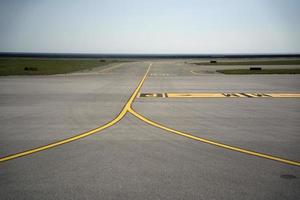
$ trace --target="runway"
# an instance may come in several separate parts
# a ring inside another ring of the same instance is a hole
[[[79,73],[67,75],[38,77],[0,77],[0,123],[1,127],[0,142],[1,149],[0,156],[0,195],[6,199],[170,199],[296,199],[299,195],[300,159],[299,136],[300,102],[298,97],[285,98],[141,98],[141,94],[224,93],[265,94],[300,94],[300,82],[299,75],[257,75],[229,76],[207,72],[207,66],[195,66],[182,61],[147,61],[123,64],[104,71],[89,73]]]

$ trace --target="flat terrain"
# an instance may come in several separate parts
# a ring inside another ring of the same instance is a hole
[[[190,62],[197,65],[300,65],[300,60],[298,59],[273,59],[269,60],[259,59],[234,59],[236,60],[230,59],[214,59],[210,60],[194,62]]]
[[[85,70],[91,70],[94,68],[99,67],[97,68],[103,67],[107,65],[118,63],[121,61],[115,60],[109,59],[111,60],[95,59],[79,59],[45,58],[0,58],[0,76],[15,75],[44,75],[61,74]]]
[[[289,68],[283,69],[263,69],[263,68],[259,70],[243,69],[233,69],[217,70],[216,72],[222,73],[225,74],[300,74],[300,68],[288,69]]]
[[[300,75],[225,75],[214,72],[219,69],[224,69],[223,66],[195,65],[183,60],[168,60],[117,64],[86,73],[76,73],[65,75],[0,77],[0,84],[0,175],[0,199],[232,199],[297,199],[300,195],[300,133],[300,98],[185,98],[139,97],[138,93],[154,94],[159,93],[205,93],[209,92],[230,93],[300,93]],[[48,144],[54,144],[84,132],[88,133],[85,137],[61,144],[51,148]],[[184,133],[218,143],[210,144],[178,134]],[[42,146],[46,147],[43,151],[31,152],[25,150],[36,149]],[[216,145],[223,144],[237,149],[229,149]],[[258,156],[251,155],[251,152],[259,152]],[[98,132],[88,131],[98,127]],[[238,149],[250,151],[242,153]],[[277,162],[274,158],[283,159]],[[164,130],[167,126],[172,130]],[[26,152],[23,156],[18,152]],[[12,160],[10,156],[17,156]]]

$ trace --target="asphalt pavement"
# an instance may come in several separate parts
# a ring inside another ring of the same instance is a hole
[[[102,70],[94,70],[90,72],[48,76],[13,76],[0,78],[0,159],[12,155],[17,155],[28,150],[46,146],[45,149],[0,162],[0,199],[265,199],[297,199],[300,195],[300,159],[300,98],[186,98],[136,97],[138,93],[198,92],[251,93],[300,93],[300,75],[225,75],[216,73],[208,66],[200,66],[189,64],[182,60],[153,61],[125,63]],[[175,133],[172,129],[190,135],[251,152],[245,153],[192,139]],[[46,145],[70,138],[106,124],[110,125],[84,137],[52,147]],[[277,161],[271,158],[281,158],[292,163]],[[250,155],[256,151],[263,156]]]

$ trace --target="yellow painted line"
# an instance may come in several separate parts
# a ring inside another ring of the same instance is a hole
[[[165,94],[161,93],[139,93],[138,96],[140,98],[165,98]]]
[[[217,98],[224,98],[225,96],[221,93],[166,93],[168,98],[212,98],[210,97]]]
[[[300,93],[166,93],[166,96],[169,98],[265,98],[269,97],[278,98],[300,98]]]
[[[157,123],[141,115],[135,111],[131,108],[129,108],[129,112],[139,119],[151,125],[164,130],[183,136],[194,140],[203,142],[212,145],[223,148],[242,153],[267,159],[268,159],[286,164],[292,165],[300,167],[300,162],[286,159],[275,156],[265,154],[252,151],[237,147],[232,146],[206,139],[194,136],[190,134],[179,131],[165,126]]]
[[[72,137],[59,141],[46,145],[28,150],[18,153],[4,157],[0,158],[0,162],[2,162],[17,158],[23,156],[24,156],[35,153],[41,151],[51,148],[68,143],[82,138],[93,134],[109,127],[113,125],[119,121],[125,114],[126,113],[123,109],[122,112],[114,119],[108,123],[102,126],[87,132],[83,133],[80,134],[73,137]]]
[[[281,98],[300,98],[300,94],[298,93],[299,94],[293,93],[269,93],[268,95],[272,96],[270,97]]]
[[[49,144],[35,148],[7,156],[0,158],[0,162],[4,162],[10,160],[20,157],[28,155],[42,151],[48,149],[61,145],[80,139],[98,132],[112,126],[122,119],[128,111],[133,101],[137,95],[145,80],[150,70],[152,63],[151,63],[148,68],[145,74],[137,87],[123,108],[116,118],[104,125],[97,128],[77,135],[69,138],[65,139]]]

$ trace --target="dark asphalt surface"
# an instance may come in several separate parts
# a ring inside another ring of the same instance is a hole
[[[285,164],[224,149],[185,138],[149,125],[128,113],[123,119],[113,126],[98,133],[79,140],[34,154],[8,161],[0,164],[0,199],[265,199],[297,199],[300,195],[300,167]],[[147,70],[149,62],[139,63],[127,63],[102,72],[96,70],[91,73],[79,73],[67,75],[30,77],[0,77],[0,157],[53,142],[102,125],[117,116]],[[132,106],[136,111],[153,120],[170,127],[201,137],[252,150],[293,160],[300,161],[300,103],[299,99],[182,99],[160,98],[137,98]],[[299,92],[300,88],[300,75],[260,75],[230,76],[208,72],[206,67],[186,64],[182,61],[155,61],[140,92]],[[283,174],[297,177],[292,179],[282,178]],[[196,71],[200,74],[192,74],[191,70]]]

